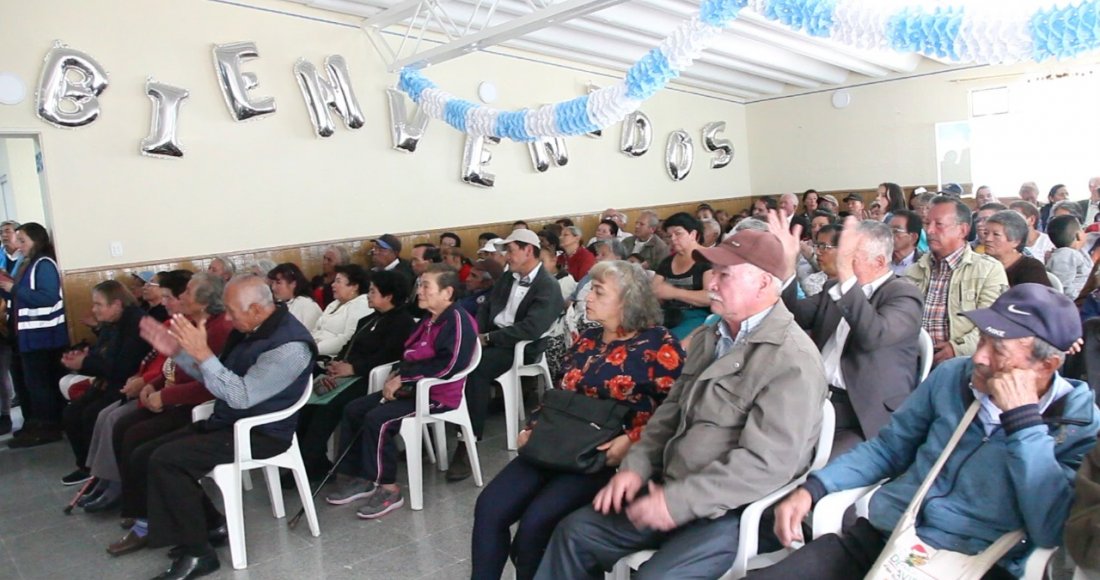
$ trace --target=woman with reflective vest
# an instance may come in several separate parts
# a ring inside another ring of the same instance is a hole
[[[9,447],[30,447],[61,440],[62,434],[60,422],[64,403],[58,388],[59,380],[64,373],[60,360],[69,343],[61,285],[60,270],[55,260],[54,249],[49,234],[41,224],[30,222],[19,227],[16,232],[16,243],[24,256],[13,276],[0,275],[0,295],[9,301],[8,315],[15,334],[14,343],[21,361],[25,385],[30,400],[21,401],[25,425],[9,442]]]

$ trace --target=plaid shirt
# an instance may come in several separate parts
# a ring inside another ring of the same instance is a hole
[[[950,338],[949,333],[949,325],[947,308],[949,283],[954,271],[958,266],[966,248],[965,244],[943,260],[936,260],[934,256],[930,256],[931,264],[931,276],[926,296],[922,319],[922,326],[929,334],[934,344],[946,341]]]

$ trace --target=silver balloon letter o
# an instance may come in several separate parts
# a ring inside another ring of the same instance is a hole
[[[685,130],[679,129],[669,134],[666,150],[666,168],[671,178],[675,181],[680,181],[686,178],[691,171],[694,159],[693,144],[691,137]]]

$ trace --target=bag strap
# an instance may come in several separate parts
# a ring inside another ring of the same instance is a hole
[[[895,529],[904,529],[913,525],[924,499],[947,460],[977,414],[981,403],[976,399],[966,411],[959,424],[933,466],[918,489]]]

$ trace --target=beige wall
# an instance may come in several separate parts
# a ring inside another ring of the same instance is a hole
[[[0,138],[0,147],[6,148],[10,183],[15,203],[14,219],[22,223],[31,222],[46,223],[43,205],[43,193],[35,159],[36,149],[34,140],[30,138],[9,137],[11,138]]]
[[[660,93],[643,107],[655,124],[653,149],[641,158],[628,158],[617,151],[619,128],[607,130],[603,139],[570,138],[568,166],[535,174],[524,146],[508,142],[496,147],[490,169],[497,177],[497,188],[486,190],[463,184],[458,178],[463,139],[456,131],[434,121],[415,155],[391,150],[383,90],[394,82],[359,29],[215,2],[196,0],[40,0],[5,3],[0,46],[5,68],[26,80],[31,96],[45,55],[56,38],[95,57],[110,74],[110,85],[102,97],[102,117],[92,125],[74,130],[53,128],[34,117],[33,97],[16,106],[0,106],[0,129],[39,131],[49,180],[54,231],[65,270],[357,237],[389,231],[400,232],[590,211],[610,206],[632,207],[750,194],[744,106],[670,90]],[[561,100],[582,93],[585,82],[607,83],[593,74],[486,54],[477,54],[432,67],[430,76],[449,91],[472,99],[481,79],[495,82],[501,95],[497,106],[511,108]],[[349,63],[353,85],[368,121],[365,128],[350,132],[338,124],[337,134],[326,141],[314,137],[291,67],[302,56],[318,64],[329,54],[342,54]],[[256,95],[275,97],[278,111],[270,117],[243,123],[230,120],[212,69],[211,44],[255,40],[262,56],[243,66],[260,77]],[[147,76],[192,91],[182,109],[180,134],[187,156],[179,161],[147,158],[138,155],[138,144],[148,131],[150,104],[142,89]],[[696,166],[686,181],[675,183],[664,173],[663,158],[667,133],[682,126],[696,138]],[[722,119],[739,155],[728,168],[713,171],[698,141],[703,124]],[[264,8],[302,12],[307,9],[275,0],[250,0]],[[107,250],[112,240],[123,242],[124,256],[111,259]]]

